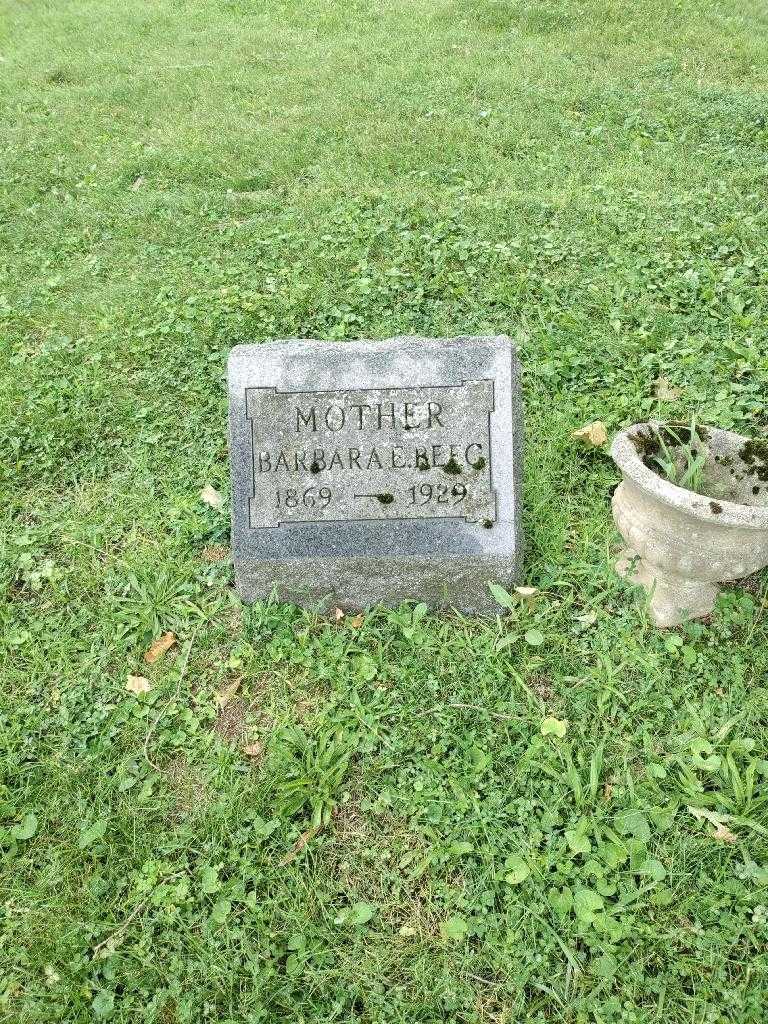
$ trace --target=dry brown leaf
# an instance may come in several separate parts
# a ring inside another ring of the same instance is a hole
[[[608,436],[605,425],[600,421],[593,421],[572,433],[572,438],[581,442],[588,448],[597,448],[603,446],[607,440]]]
[[[200,493],[200,497],[203,502],[213,508],[219,510],[221,510],[223,506],[223,496],[214,488],[208,484],[203,487]]]
[[[169,631],[156,638],[152,643],[144,655],[144,661],[148,664],[153,664],[175,644],[177,639],[174,633]]]
[[[338,622],[342,620],[345,616],[344,611],[339,607],[334,607],[333,613],[334,619]]]
[[[349,626],[353,628],[357,629],[362,627],[364,621],[364,617],[361,613],[352,617],[347,620]]]
[[[673,386],[667,377],[661,376],[655,381],[655,395],[658,400],[664,402],[673,402],[678,400],[682,394],[682,390]]]
[[[151,690],[151,683],[146,677],[133,675],[127,675],[126,690],[138,696],[147,693]]]
[[[728,827],[722,823],[717,825],[714,834],[714,838],[721,841],[729,843],[734,843],[738,841],[738,837]]]
[[[211,545],[205,547],[202,552],[202,557],[204,561],[211,562],[220,561],[226,559],[230,553],[229,548],[223,545]]]
[[[282,867],[287,865],[297,857],[319,831],[322,826],[318,826],[310,829],[302,834],[294,844],[290,851],[279,861],[279,866]]]
[[[609,800],[612,798],[613,789],[613,785],[609,780],[604,785],[603,794],[604,792],[604,799]]]
[[[215,694],[214,699],[219,708],[223,708],[235,695],[242,681],[242,677],[239,677],[225,686]]]
[[[242,749],[244,754],[249,757],[254,759],[260,757],[263,751],[263,743],[256,741],[246,745]]]

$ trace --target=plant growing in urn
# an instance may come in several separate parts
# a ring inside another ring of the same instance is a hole
[[[697,427],[694,420],[688,424],[651,422],[636,424],[620,432],[614,440],[610,452],[623,477],[613,496],[613,514],[619,530],[628,546],[617,561],[617,570],[645,587],[650,593],[650,613],[655,625],[667,628],[709,613],[713,609],[719,583],[743,578],[768,564],[768,440],[752,440],[726,430]]]

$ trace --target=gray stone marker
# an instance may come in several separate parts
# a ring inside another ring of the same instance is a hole
[[[234,347],[228,363],[233,547],[237,590],[246,602],[267,597],[275,590],[279,598],[305,605],[323,601],[349,609],[413,599],[477,614],[496,609],[487,582],[508,586],[517,579],[521,563],[520,488],[522,422],[517,354],[508,337],[400,338],[377,341],[328,342],[312,340],[279,341]]]

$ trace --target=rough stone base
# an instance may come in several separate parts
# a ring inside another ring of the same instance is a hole
[[[441,559],[413,557],[403,558],[313,559],[310,572],[305,559],[241,563],[236,570],[236,589],[245,602],[266,599],[274,592],[277,598],[307,607],[319,606],[324,609],[337,606],[346,611],[358,611],[379,603],[393,607],[406,600],[416,599],[436,608],[452,608],[466,614],[492,615],[500,610],[488,589],[488,582],[498,583],[508,589],[517,582],[521,559],[518,554],[511,557],[501,556],[446,557]]]

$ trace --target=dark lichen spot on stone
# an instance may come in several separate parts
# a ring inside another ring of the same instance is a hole
[[[638,430],[633,434],[628,435],[629,439],[637,451],[645,466],[658,475],[663,475],[659,470],[659,466],[654,464],[658,459],[663,446],[667,449],[673,449],[685,445],[691,445],[693,452],[702,450],[697,448],[696,442],[706,443],[710,435],[704,427],[697,427],[693,433],[689,425],[672,422],[648,427],[647,431]],[[723,464],[727,464],[725,459],[721,459]]]
[[[748,475],[756,476],[762,482],[768,482],[768,439],[753,439],[746,441],[739,452],[739,456],[748,467],[747,471]]]
[[[394,503],[394,495],[390,493],[380,493],[375,496],[382,505],[388,505]]]
[[[742,460],[748,464],[752,464],[757,461],[762,462],[768,462],[768,439],[752,439],[745,442],[739,453]]]
[[[660,452],[660,445],[658,437],[655,432],[649,429],[647,433],[639,430],[633,434],[628,435],[629,439],[642,459],[646,461]]]
[[[482,470],[486,465],[486,461],[485,457],[481,456],[474,462],[470,462],[469,464],[472,469],[476,471]]]
[[[711,511],[714,515],[718,515],[722,513],[723,509],[721,505],[714,501],[710,501],[709,506]]]
[[[310,473],[316,474],[320,472],[321,468],[316,459],[311,463],[310,468]]]
[[[759,485],[756,485],[752,487],[752,494],[756,496],[760,493],[760,489]]]
[[[483,519],[482,524],[483,528],[487,529],[491,529],[494,525],[493,521],[489,519]]]
[[[443,468],[443,470],[446,474],[453,475],[459,475],[462,471],[462,467],[458,463],[454,457],[451,457]]]
[[[426,471],[430,469],[429,461],[426,456],[421,454],[417,454],[416,459],[416,469],[420,471]]]

